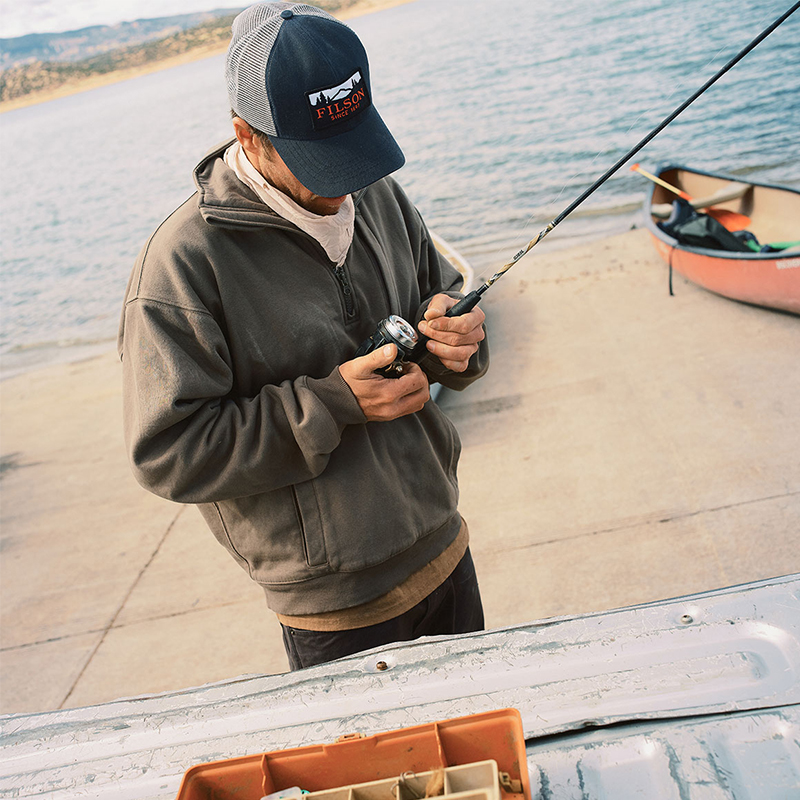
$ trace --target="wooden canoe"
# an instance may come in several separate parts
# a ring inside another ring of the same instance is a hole
[[[659,184],[651,183],[647,197],[645,219],[657,251],[670,267],[694,283],[720,295],[743,302],[800,314],[800,247],[796,246],[777,252],[735,252],[687,246],[660,229],[656,223],[663,219],[676,195]],[[753,233],[761,244],[768,244],[800,241],[800,191],[786,187],[742,181],[730,176],[708,173],[676,165],[658,167],[656,173],[659,178],[696,199],[722,198],[722,202],[715,202],[712,208],[732,211],[748,216],[747,230]]]

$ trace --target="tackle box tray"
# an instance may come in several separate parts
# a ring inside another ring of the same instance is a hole
[[[494,759],[457,766],[447,767],[420,773],[410,771],[396,777],[323,790],[302,795],[298,787],[294,787],[294,794],[287,797],[279,790],[269,800],[285,800],[289,798],[309,800],[421,800],[428,797],[446,796],[448,800],[501,800],[500,774]]]
[[[306,746],[196,765],[185,772],[176,800],[259,800],[263,797],[299,787],[309,800],[376,800],[376,786],[385,800],[414,800],[424,775],[426,782],[432,772],[444,770],[444,792],[450,800],[531,800],[525,743],[520,714],[516,709],[502,709],[368,736],[349,734],[332,743]],[[464,765],[472,765],[472,771],[451,770]],[[497,778],[485,777],[492,768]]]

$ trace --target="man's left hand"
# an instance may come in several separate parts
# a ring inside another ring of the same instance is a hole
[[[477,306],[464,315],[453,317],[445,317],[446,312],[459,301],[445,294],[437,294],[432,299],[419,326],[420,332],[430,339],[426,344],[428,351],[436,355],[445,367],[456,372],[463,372],[467,369],[470,358],[479,350],[479,344],[485,337],[483,326],[486,314]]]

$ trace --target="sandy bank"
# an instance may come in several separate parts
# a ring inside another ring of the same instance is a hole
[[[130,69],[119,70],[103,75],[98,75],[73,82],[66,83],[54,89],[42,92],[36,92],[10,101],[0,102],[0,114],[9,111],[29,106],[97,88],[166,69],[178,66],[223,53],[227,49],[227,44],[222,46],[197,48],[182,54]],[[407,3],[414,0],[361,0],[356,5],[335,15],[339,19],[346,20]]]
[[[490,628],[660,599],[800,570],[800,419],[795,412],[799,386],[800,319],[728,301],[676,279],[676,297],[668,296],[665,269],[643,231],[634,231],[599,242],[530,258],[484,296],[493,356],[489,375],[462,394],[444,392],[439,402],[462,432],[461,510],[468,520]],[[2,438],[2,643],[0,712],[45,710],[191,686],[249,673],[275,673],[286,669],[277,622],[266,610],[262,593],[214,540],[196,510],[153,497],[137,486],[128,468],[121,435],[120,367],[113,352],[98,357],[30,372],[0,383]]]

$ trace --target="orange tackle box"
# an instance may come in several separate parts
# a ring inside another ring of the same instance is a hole
[[[443,784],[439,793],[451,800],[527,800],[531,798],[524,736],[520,714],[516,709],[503,709],[366,736],[350,734],[333,743],[307,746],[197,765],[189,769],[183,778],[176,800],[256,800],[299,787],[307,800],[416,800],[424,795],[425,783],[433,771],[442,773]]]

